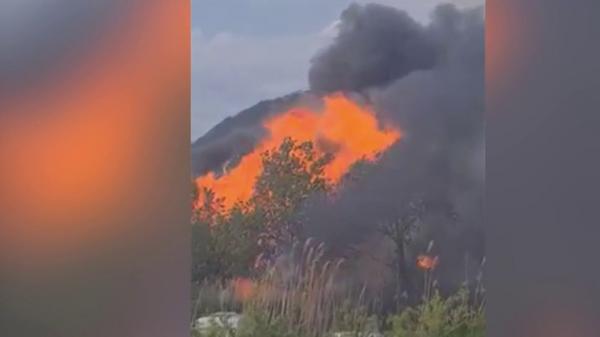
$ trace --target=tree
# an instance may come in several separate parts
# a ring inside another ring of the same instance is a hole
[[[226,279],[236,276],[250,274],[256,266],[260,266],[273,260],[286,247],[303,238],[301,209],[303,204],[311,194],[328,191],[329,185],[324,174],[325,165],[332,159],[328,154],[319,154],[311,142],[297,142],[287,137],[278,147],[264,152],[262,156],[263,169],[256,182],[253,196],[248,202],[238,202],[231,210],[225,210],[222,201],[209,189],[201,190],[202,198],[198,198],[197,191],[193,193],[195,200],[202,200],[196,207],[192,221],[192,257],[193,263],[192,276],[195,281],[210,279]]]
[[[396,295],[399,301],[399,296],[405,296],[409,302],[415,301],[415,287],[409,272],[409,268],[407,264],[407,251],[421,218],[425,211],[425,204],[419,201],[410,203],[402,216],[400,216],[397,220],[384,224],[380,226],[380,232],[394,243],[394,263],[391,267],[394,269],[396,278]]]
[[[304,239],[301,208],[306,200],[312,195],[329,190],[330,186],[324,174],[325,165],[333,158],[328,154],[319,154],[315,148],[312,142],[297,142],[290,138],[286,138],[277,149],[266,151],[262,156],[262,162],[263,170],[256,183],[254,196],[251,201],[256,217],[261,219],[261,234],[259,240],[259,245],[262,250],[260,258],[267,261],[278,255],[283,247],[290,247],[293,243]]]

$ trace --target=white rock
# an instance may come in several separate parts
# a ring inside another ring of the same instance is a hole
[[[210,315],[198,318],[195,323],[195,328],[199,330],[204,330],[214,326],[221,327],[225,327],[235,329],[237,329],[239,325],[239,322],[242,316],[240,314],[233,312],[218,312]]]

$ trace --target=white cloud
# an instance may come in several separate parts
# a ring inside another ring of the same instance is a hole
[[[339,26],[341,22],[339,19],[335,19],[332,23],[328,25],[319,33],[323,38],[331,40],[332,39],[337,35],[339,30]]]
[[[322,47],[328,44],[331,38],[328,34],[317,33],[297,36],[287,36],[265,37],[235,35],[227,32],[222,32],[208,38],[199,28],[192,31],[192,136],[196,138],[228,115],[234,114],[264,99],[277,97],[307,87],[307,74],[311,57]]]

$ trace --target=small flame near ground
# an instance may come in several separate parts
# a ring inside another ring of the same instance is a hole
[[[240,277],[233,279],[233,283],[234,295],[235,299],[239,301],[244,302],[251,298],[253,296],[255,288],[254,282],[251,279]]]
[[[423,270],[427,271],[435,269],[438,264],[439,260],[437,256],[434,257],[426,255],[419,255],[417,258],[417,267],[418,267]]]
[[[401,138],[402,134],[398,129],[388,126],[381,126],[373,111],[367,107],[358,104],[340,92],[323,97],[324,106],[322,111],[314,111],[304,107],[297,107],[266,121],[263,125],[267,131],[267,136],[259,142],[253,151],[242,157],[238,165],[219,177],[213,171],[195,180],[199,190],[208,189],[212,190],[217,198],[222,198],[225,208],[229,209],[239,201],[248,201],[253,193],[255,181],[262,171],[261,154],[266,151],[278,147],[287,137],[299,142],[312,141],[317,147],[317,153],[321,155],[326,152],[319,147],[319,143],[333,144],[336,149],[332,160],[325,168],[325,178],[334,184],[338,183],[354,163],[362,159],[374,161],[379,153],[384,151]],[[200,193],[197,206],[203,202],[202,197],[203,193]]]

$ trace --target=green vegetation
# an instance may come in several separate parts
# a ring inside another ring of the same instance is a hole
[[[390,337],[481,337],[485,335],[485,319],[483,307],[481,303],[475,306],[470,304],[468,291],[461,289],[458,293],[445,299],[441,297],[438,291],[434,291],[432,296],[415,308],[408,308],[401,313],[391,317],[392,328],[389,334]]]
[[[485,318],[482,305],[474,306],[468,300],[468,292],[463,289],[456,294],[444,299],[436,291],[431,298],[425,300],[415,308],[408,308],[400,313],[388,316],[386,325],[379,326],[377,317],[368,315],[366,308],[350,301],[338,308],[330,307],[328,311],[319,313],[324,315],[320,322],[314,322],[309,318],[303,317],[301,313],[316,309],[308,303],[303,303],[306,307],[302,308],[297,312],[277,313],[264,308],[257,307],[252,304],[243,309],[243,316],[237,329],[229,326],[222,327],[215,325],[208,329],[202,330],[193,330],[195,336],[202,337],[287,337],[314,337],[318,336],[355,337],[381,336],[388,337],[485,337]],[[328,326],[319,324],[333,317],[335,322]],[[277,300],[284,301],[286,297],[282,296]],[[332,298],[330,304],[336,303]]]
[[[262,154],[263,172],[257,179],[253,198],[245,203],[239,202],[230,210],[224,210],[222,203],[211,190],[195,191],[193,197],[196,198],[198,193],[203,193],[203,204],[195,210],[192,225],[192,254],[193,263],[192,278],[194,282],[226,280],[236,276],[250,276],[258,266],[266,267],[265,263],[279,254],[280,250],[304,239],[299,208],[311,194],[327,191],[329,187],[323,175],[323,169],[330,158],[326,156],[318,156],[310,142],[299,143],[287,138],[278,149],[266,152]]]
[[[250,200],[236,204],[232,209],[225,210],[220,199],[210,190],[194,191],[194,197],[203,192],[203,202],[195,211],[192,223],[193,292],[192,335],[198,337],[347,337],[483,337],[485,328],[483,288],[479,285],[474,289],[465,288],[450,296],[442,296],[434,284],[432,271],[424,271],[425,288],[411,306],[398,306],[393,310],[382,311],[374,304],[379,300],[367,292],[366,288],[345,284],[340,274],[349,261],[327,256],[326,247],[305,236],[301,207],[308,197],[317,193],[325,193],[331,189],[322,171],[331,158],[317,155],[312,143],[299,143],[287,138],[278,148],[263,153],[263,171],[256,181],[254,196]],[[418,218],[423,209],[418,205],[409,205],[410,212],[396,223],[381,226],[381,231],[393,244],[398,262],[393,267],[395,296],[410,289],[406,287],[407,273],[403,256],[411,232],[418,223]],[[197,318],[220,313],[241,313],[239,324],[216,318],[207,326],[197,327]]]

